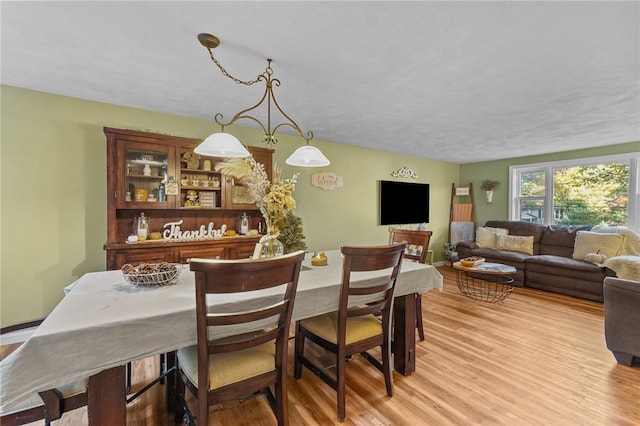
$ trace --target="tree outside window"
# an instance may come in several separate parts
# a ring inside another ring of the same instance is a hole
[[[511,167],[510,187],[512,192],[510,211],[510,219],[545,224],[626,226],[636,230],[639,226],[640,200],[634,181],[634,176],[640,175],[638,155],[629,154],[597,158]]]
[[[558,169],[554,170],[554,209],[563,212],[558,218],[554,217],[554,223],[561,224],[582,224],[591,225],[606,224],[612,226],[623,226],[627,224],[627,217],[629,178],[629,164],[611,163]]]

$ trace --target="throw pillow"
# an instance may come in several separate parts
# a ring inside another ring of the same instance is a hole
[[[509,230],[504,228],[482,227],[478,227],[476,231],[476,244],[481,248],[485,248],[496,249],[496,235],[507,235]]]
[[[501,250],[521,252],[526,254],[533,255],[533,250],[534,236],[523,236],[501,235],[496,235],[496,249]]]
[[[612,233],[601,233],[589,231],[578,231],[576,237],[574,246],[573,259],[584,260],[588,253],[598,253],[603,254],[610,258],[616,256],[623,242],[624,237],[622,234]]]

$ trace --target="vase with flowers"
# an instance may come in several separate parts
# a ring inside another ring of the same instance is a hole
[[[486,191],[485,192],[487,203],[491,203],[492,201],[493,195],[493,191],[499,187],[500,183],[499,181],[487,180],[483,180],[481,186],[481,188]]]
[[[247,160],[250,166],[248,185],[253,195],[256,204],[264,217],[267,229],[267,233],[259,241],[262,246],[260,257],[262,258],[278,256],[284,254],[284,246],[278,239],[280,228],[284,226],[287,213],[296,207],[296,203],[292,195],[295,189],[297,174],[288,179],[281,179],[282,169],[274,165],[272,182],[268,177],[263,164],[257,162],[250,156]]]

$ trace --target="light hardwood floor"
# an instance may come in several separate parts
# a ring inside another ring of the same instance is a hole
[[[347,425],[640,425],[640,369],[618,365],[604,343],[602,304],[540,291],[516,288],[511,296],[500,304],[484,304],[467,299],[457,290],[453,269],[440,267],[445,279],[444,292],[432,291],[423,296],[426,341],[417,343],[417,372],[410,376],[394,375],[395,394],[392,398],[386,396],[382,375],[361,359],[355,358],[348,366],[347,387]],[[338,424],[335,406],[335,393],[306,369],[300,381],[289,378],[289,412],[291,425],[323,425]],[[216,411],[209,424],[226,425],[275,425],[275,420],[264,399],[259,397]],[[173,425],[173,418],[165,412],[162,386],[157,386],[128,407],[129,425]],[[134,363],[134,390],[150,380],[158,371],[157,356]],[[86,425],[86,408],[65,415],[53,425]]]

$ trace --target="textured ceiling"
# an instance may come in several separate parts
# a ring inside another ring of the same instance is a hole
[[[267,57],[273,58],[274,74],[283,84],[275,90],[280,105],[305,131],[312,130],[317,139],[457,163],[464,163],[640,141],[640,2],[612,2],[363,2],[355,1],[329,2],[0,2],[1,24],[1,84],[209,120],[219,111],[227,118],[257,102],[264,88],[240,86],[221,75],[195,37],[200,31],[216,34],[223,42],[214,53],[231,74],[246,80],[254,78],[265,69]],[[237,123],[251,127],[250,120]]]

